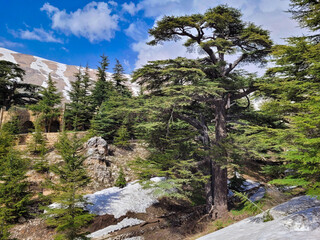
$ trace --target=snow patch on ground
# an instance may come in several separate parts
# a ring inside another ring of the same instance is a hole
[[[46,80],[44,81],[43,82],[41,86],[45,88],[49,87],[47,82],[48,76],[53,70],[48,67],[48,65],[43,62],[45,59],[38,57],[34,56],[34,57],[36,60],[30,64],[30,68],[34,69],[34,70],[38,71],[44,76]]]
[[[137,237],[132,237],[124,239],[125,240],[144,240],[144,238],[139,236]]]
[[[0,48],[0,54],[2,54],[4,55],[0,57],[1,60],[4,60],[12,62],[16,64],[17,64],[17,62],[13,56],[10,54],[15,53],[17,52],[15,52],[4,48]]]
[[[90,234],[86,237],[93,238],[103,237],[106,235],[115,231],[121,230],[121,229],[139,224],[144,223],[144,221],[134,218],[126,218],[122,220],[122,221],[115,225],[112,225],[97,231]]]
[[[71,83],[69,79],[64,74],[67,69],[67,65],[59,63],[57,63],[57,68],[56,73],[60,79],[61,78],[64,81],[65,85],[65,86],[62,92],[63,92],[64,97],[68,100],[70,100],[70,98],[68,92],[71,91]]]
[[[145,213],[147,208],[158,201],[156,196],[153,195],[154,189],[151,188],[145,189],[136,181],[128,184],[123,188],[114,187],[102,190],[95,193],[86,195],[87,201],[92,203],[92,205],[88,205],[87,208],[90,212],[99,215],[109,214],[114,216],[116,218],[123,216],[129,211],[137,213]],[[166,178],[152,178],[151,181],[158,182],[163,180]]]

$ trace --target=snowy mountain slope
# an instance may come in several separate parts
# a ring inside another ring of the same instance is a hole
[[[34,84],[46,87],[49,73],[50,73],[52,78],[57,84],[58,91],[62,93],[64,98],[69,101],[68,92],[71,88],[71,82],[75,80],[74,74],[79,71],[79,67],[77,66],[68,65],[52,61],[38,57],[24,54],[12,51],[4,48],[0,48],[0,60],[4,60],[19,64],[21,68],[25,70],[26,74],[24,77],[24,82]],[[139,91],[139,86],[128,81],[127,86],[132,90],[135,95],[137,95]],[[97,71],[94,69],[89,69],[89,74],[91,79],[95,81]],[[128,79],[131,79],[130,75],[126,75]],[[111,76],[111,73],[108,74]]]

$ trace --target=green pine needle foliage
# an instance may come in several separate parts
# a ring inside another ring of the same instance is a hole
[[[60,206],[56,208],[47,207],[45,216],[48,225],[56,227],[58,234],[55,239],[66,239],[70,240],[79,239],[86,239],[86,233],[81,231],[81,228],[88,224],[93,219],[93,215],[84,210],[85,205],[89,204],[86,200],[80,193],[85,186],[90,182],[90,180],[83,165],[85,158],[79,151],[83,143],[83,142],[74,135],[70,140],[67,135],[64,131],[60,137],[56,147],[58,150],[64,161],[63,165],[57,165],[52,167],[52,171],[56,173],[59,177],[59,183],[56,184],[51,182],[48,183],[50,188],[52,188],[55,192],[52,200]]]
[[[130,136],[128,131],[126,127],[127,126],[122,125],[118,130],[114,139],[114,144],[117,146],[124,148],[128,148],[130,146],[129,139],[130,141]]]
[[[22,158],[18,152],[14,150],[14,144],[15,139],[10,133],[0,130],[0,207],[0,239],[8,239],[9,234],[8,230],[11,224],[15,223],[20,217],[27,217],[29,213],[28,212],[28,206],[30,203],[30,197],[31,195],[28,189],[29,184],[26,180],[26,174],[29,164],[29,160]]]
[[[123,171],[123,169],[121,166],[119,173],[119,175],[115,183],[115,186],[118,187],[122,188],[126,186],[127,182],[125,178],[125,175]]]

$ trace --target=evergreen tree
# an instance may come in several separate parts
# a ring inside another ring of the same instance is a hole
[[[128,131],[126,127],[127,126],[122,125],[118,130],[114,139],[114,144],[123,148],[128,148],[130,144],[129,145],[130,136]]]
[[[38,94],[40,87],[32,84],[23,83],[23,78],[25,71],[18,66],[20,65],[4,60],[0,60],[0,107],[5,107],[7,111],[12,105],[24,105],[33,104],[37,102],[40,98],[39,94]]]
[[[103,55],[104,56],[101,56],[102,59],[98,68],[97,78],[98,78],[94,88],[92,92],[92,99],[95,109],[99,108],[103,102],[107,101],[110,97],[110,96],[114,94],[114,88],[111,81],[108,80],[107,74],[106,70],[108,69],[109,63],[108,57]]]
[[[2,129],[3,130],[7,132],[8,132],[13,135],[18,134],[19,134],[21,130],[19,117],[17,115],[13,115],[9,121],[3,124]]]
[[[115,186],[118,187],[122,188],[126,186],[127,183],[125,177],[122,166],[120,169],[119,175],[115,183]]]
[[[131,93],[127,86],[126,86],[123,84],[129,80],[124,76],[124,71],[123,67],[118,59],[116,59],[116,64],[114,68],[113,67],[114,74],[113,72],[112,78],[115,83],[115,89],[119,95],[126,97],[131,97],[132,94]]]
[[[2,130],[0,132],[0,206],[1,204],[0,213],[0,239],[7,239],[8,235],[9,235],[7,231],[11,224],[15,223],[19,219],[17,218],[24,216],[25,218],[28,214],[28,210],[27,207],[30,201],[30,194],[28,191],[28,183],[26,180],[26,175],[28,163],[26,159],[21,158],[18,152],[13,149],[14,143],[14,138],[8,133]]]
[[[37,119],[35,123],[35,130],[32,134],[31,142],[29,142],[28,147],[30,152],[37,155],[39,154],[43,157],[47,150],[46,145],[46,140],[44,135],[43,135],[40,123],[40,119]]]
[[[59,166],[54,166],[52,170],[59,176],[59,184],[51,183],[51,187],[55,190],[53,201],[59,205],[59,208],[47,208],[47,223],[51,226],[55,226],[58,233],[55,239],[66,239],[70,240],[81,239],[86,239],[86,233],[81,233],[80,229],[93,219],[93,215],[86,212],[83,208],[88,204],[84,197],[80,194],[81,190],[90,182],[90,180],[83,165],[84,159],[86,158],[79,153],[79,149],[83,143],[74,135],[72,139],[68,138],[67,134],[64,132],[60,135],[59,142],[55,145],[64,161],[63,165]]]
[[[262,29],[252,23],[246,23],[241,20],[241,14],[238,10],[223,5],[207,10],[207,13],[180,17],[168,16],[157,22],[156,26],[148,31],[154,39],[148,43],[155,46],[161,42],[175,40],[183,37],[187,39],[184,45],[189,48],[198,46],[206,54],[205,58],[194,60],[179,58],[172,60],[157,61],[151,62],[135,72],[132,78],[145,88],[145,93],[162,98],[159,104],[152,111],[160,110],[162,114],[171,112],[173,117],[189,124],[199,133],[203,148],[208,152],[205,160],[210,167],[210,181],[206,188],[207,210],[213,212],[213,217],[220,217],[227,213],[227,170],[226,165],[229,160],[226,149],[227,133],[227,120],[231,108],[237,108],[237,101],[242,98],[257,90],[256,82],[260,80],[251,75],[234,69],[241,63],[264,63],[272,45],[268,31]],[[239,54],[238,60],[227,64],[226,56],[235,54]],[[214,122],[214,126],[210,126],[210,122]],[[244,109],[238,107],[238,112]],[[210,130],[214,130],[214,137]]]
[[[281,45],[274,48],[273,54],[276,65],[268,71],[269,77],[261,87],[268,99],[263,107],[266,112],[271,112],[282,117],[288,126],[285,130],[276,132],[275,138],[282,140],[281,145],[283,150],[282,157],[289,163],[285,166],[290,169],[291,174],[287,175],[285,179],[272,181],[277,184],[296,185],[306,187],[309,194],[320,195],[320,168],[318,156],[319,152],[320,132],[320,122],[319,117],[320,111],[318,103],[320,99],[319,92],[320,69],[318,64],[320,60],[320,43],[305,38],[292,38],[288,39],[288,45]]]
[[[313,31],[316,31],[320,29],[320,3],[319,1],[309,0],[291,0],[291,8],[288,12],[292,13],[294,19],[295,19],[299,22],[302,27],[306,27]],[[319,38],[319,34],[317,34],[312,37],[316,37]]]
[[[148,112],[144,119],[140,119],[140,123],[136,125],[137,131],[141,137],[148,143],[148,149],[151,154],[145,159],[137,159],[132,167],[143,180],[148,180],[152,177],[159,176],[163,176],[168,179],[165,184],[160,183],[158,187],[161,189],[167,189],[168,191],[165,195],[176,198],[182,198],[187,200],[194,204],[204,204],[204,187],[207,177],[203,175],[205,164],[202,163],[204,152],[199,144],[196,140],[197,134],[190,125],[180,120],[171,118],[171,113],[159,115]],[[173,187],[177,190],[174,192],[170,191]]]
[[[75,130],[87,130],[90,126],[90,121],[92,117],[94,112],[91,101],[90,90],[90,80],[88,72],[88,67],[87,67],[84,74],[81,73],[81,70],[75,75],[76,79],[75,81],[71,83],[72,88],[69,92],[70,102],[66,105],[66,109],[64,117],[65,117],[66,125]]]
[[[102,104],[98,112],[92,121],[91,130],[97,135],[101,136],[109,142],[113,142],[114,138],[116,135],[118,129],[123,125],[125,125],[131,136],[134,133],[132,128],[136,119],[131,118],[131,113],[135,109],[135,100],[117,96],[111,96],[110,99]]]
[[[48,82],[48,86],[41,91],[40,93],[42,97],[42,98],[36,105],[32,105],[31,104],[30,109],[40,114],[38,116],[43,123],[45,128],[45,132],[50,132],[52,122],[60,116],[60,110],[59,106],[61,103],[61,94],[57,92],[57,87],[56,89],[55,83],[52,79],[50,74],[49,73]]]

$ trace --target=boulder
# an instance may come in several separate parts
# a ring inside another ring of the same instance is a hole
[[[309,208],[308,209],[297,212],[286,217],[282,220],[284,225],[290,229],[290,230],[297,231],[312,231],[319,228],[320,226],[320,205],[319,207],[315,207]]]
[[[320,206],[320,201],[316,198],[315,198],[308,196],[299,196],[301,197],[297,197],[293,198],[289,201],[279,205],[275,207],[270,210],[270,214],[275,218],[278,218],[290,215],[290,214],[295,213],[309,209],[315,207]]]
[[[266,191],[264,187],[260,187],[250,198],[249,196],[250,201],[255,202],[261,200],[265,195]]]
[[[90,188],[98,189],[99,187],[108,186],[114,181],[111,175],[111,169],[109,169],[109,163],[106,158],[108,154],[108,145],[106,141],[101,137],[92,137],[86,142],[85,147],[87,158],[85,162],[88,171],[88,175],[93,179],[92,183],[90,184]]]
[[[106,160],[106,156],[108,153],[108,146],[106,141],[101,137],[91,137],[87,142],[85,146],[87,149],[87,154],[88,158],[93,159],[99,160],[100,161],[104,161]]]
[[[320,202],[318,199],[307,196],[295,197],[289,201],[272,208],[269,212],[275,220],[264,222],[263,219],[264,212],[254,217],[248,218],[222,229],[202,237],[198,240],[226,240],[224,239],[233,240],[270,240],[268,239],[279,240],[287,239],[294,240],[300,240],[304,239],[313,240],[318,240],[320,235]]]

